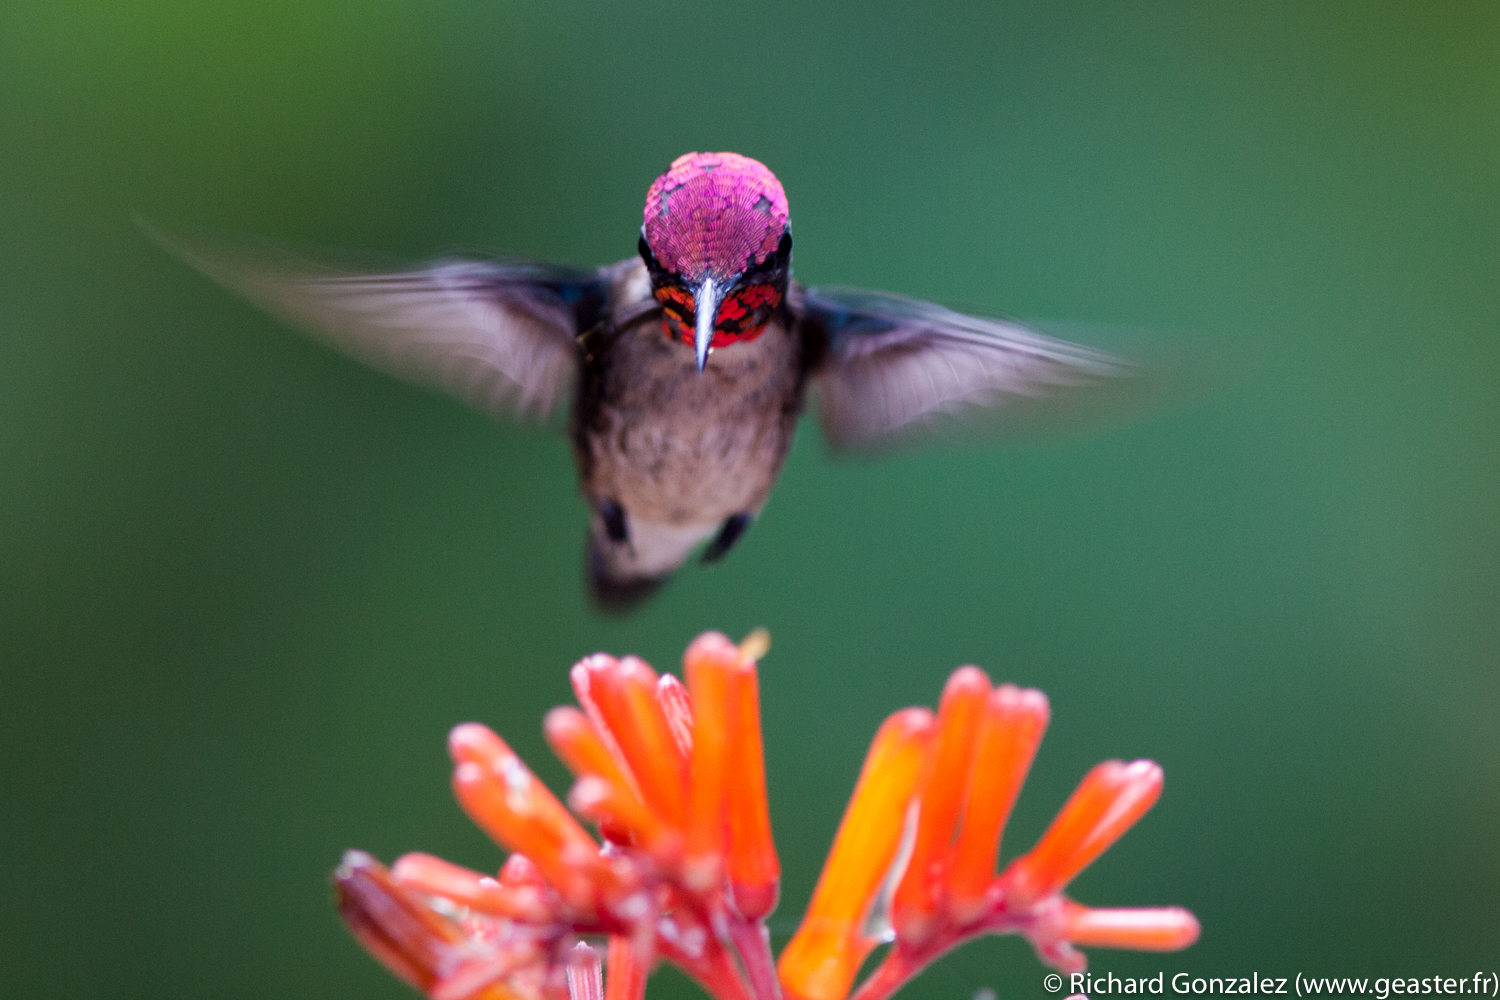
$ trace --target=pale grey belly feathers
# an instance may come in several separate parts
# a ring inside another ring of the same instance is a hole
[[[592,506],[590,568],[596,582],[643,582],[668,575],[736,515],[754,516],[764,507],[789,448],[801,402],[800,344],[784,322],[772,322],[759,338],[714,350],[703,373],[697,372],[692,347],[666,338],[654,313],[618,331],[585,366],[593,371],[595,393],[580,393],[575,440],[585,494]],[[623,513],[623,539],[602,512],[613,502]]]

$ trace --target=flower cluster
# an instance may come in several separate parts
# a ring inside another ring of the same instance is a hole
[[[1074,945],[1176,950],[1196,941],[1199,925],[1182,909],[1089,909],[1063,896],[1062,888],[1148,810],[1160,793],[1162,773],[1152,761],[1102,763],[1088,775],[1036,846],[995,875],[1000,836],[1049,719],[1048,703],[1039,691],[992,685],[978,668],[963,667],[948,681],[937,714],[918,707],[895,712],[877,732],[802,925],[774,965],[764,921],[776,906],[781,872],[770,830],[761,740],[756,662],[770,645],[763,631],[736,645],[712,631],[697,638],[684,655],[685,684],[633,657],[590,656],[571,670],[579,706],[552,709],[543,724],[549,744],[577,778],[565,808],[497,735],[479,724],[460,724],[449,737],[455,795],[468,816],[511,855],[495,878],[424,854],[407,854],[388,869],[366,854],[350,851],[335,874],[340,911],[355,935],[381,962],[434,1000],[641,1000],[647,974],[658,959],[674,963],[720,1000],[846,1000],[861,964],[882,940],[893,941],[884,959],[855,992],[854,1000],[883,1000],[939,954],[979,934],[1018,933],[1029,939],[1042,961],[1067,972],[1085,966]],[[598,954],[585,938],[607,940],[608,984]],[[572,814],[597,826],[597,842]]]

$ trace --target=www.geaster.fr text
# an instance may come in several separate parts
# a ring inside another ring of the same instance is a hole
[[[1500,997],[1500,974],[1480,972],[1461,977],[1436,975],[1417,976],[1347,977],[1312,976],[1300,972],[1284,977],[1259,974],[1202,976],[1180,971],[1169,978],[1163,973],[1145,977],[1119,977],[1112,973],[1093,975],[1085,973],[1072,974],[1065,979],[1056,973],[1044,977],[1044,988],[1050,993],[1060,993],[1065,986],[1068,994],[1088,996],[1130,994],[1196,996],[1212,995],[1277,994],[1299,996],[1368,996],[1380,1000],[1390,1000],[1392,996],[1457,995]]]

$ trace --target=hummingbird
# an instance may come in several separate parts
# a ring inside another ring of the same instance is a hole
[[[592,596],[603,611],[626,611],[651,594],[701,547],[704,563],[716,562],[732,549],[765,507],[785,460],[810,389],[827,443],[836,451],[870,450],[899,440],[947,418],[990,409],[1057,387],[1101,382],[1127,372],[1128,364],[1108,354],[1041,335],[1009,321],[965,314],[899,295],[839,287],[805,288],[792,279],[792,234],[784,186],[762,162],[734,153],[692,153],[679,157],[648,188],[636,256],[590,269],[519,259],[442,259],[416,268],[385,273],[321,272],[164,240],[205,274],[338,349],[390,374],[444,391],[496,416],[549,418],[571,397],[568,427],[581,492],[589,510],[584,573]]]

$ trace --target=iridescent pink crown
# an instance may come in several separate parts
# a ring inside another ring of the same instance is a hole
[[[763,262],[776,249],[788,222],[788,207],[784,190],[772,171],[754,159],[727,153],[689,153],[677,158],[649,189],[644,210],[644,235],[658,262],[690,282],[710,272],[722,277],[739,274],[749,266]]]

